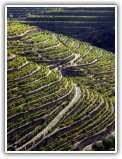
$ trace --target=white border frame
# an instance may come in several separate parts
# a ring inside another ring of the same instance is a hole
[[[98,5],[73,5],[75,4],[71,5],[21,5],[17,4],[19,5],[5,5],[5,153],[12,154],[19,154],[23,153],[28,154],[33,154],[33,153],[37,154],[41,153],[46,154],[65,154],[98,154],[113,154],[117,153],[118,133],[117,135],[117,131],[117,98],[117,65],[117,56],[118,58],[117,51],[117,5]],[[54,7],[52,8],[59,7],[92,7],[90,8],[95,7],[115,7],[115,151],[7,151],[7,8],[10,7]]]

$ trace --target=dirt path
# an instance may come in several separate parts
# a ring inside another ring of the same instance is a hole
[[[60,120],[64,115],[70,108],[70,106],[71,108],[73,104],[80,98],[81,92],[80,88],[75,85],[77,84],[74,84],[75,90],[75,94],[73,98],[69,104],[51,121],[44,130],[39,133],[31,140],[19,148],[15,150],[18,151],[22,149],[28,145],[29,144],[34,142],[38,139],[43,135],[45,136],[51,128],[55,126]]]

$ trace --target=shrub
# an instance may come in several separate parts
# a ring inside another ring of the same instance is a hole
[[[104,145],[106,150],[110,149],[111,148],[115,145],[113,145],[113,140],[111,138],[107,137],[108,138],[104,138],[102,141],[103,146]]]
[[[112,139],[113,143],[113,148],[115,148],[115,136],[111,135],[107,138],[109,138]]]
[[[99,143],[95,143],[92,145],[92,149],[96,151],[104,151],[105,147],[104,146],[100,141]]]

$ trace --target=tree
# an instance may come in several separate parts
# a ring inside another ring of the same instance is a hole
[[[113,141],[112,139],[107,137],[108,138],[104,138],[102,141],[103,146],[104,145],[106,150],[108,150],[114,146]]]
[[[113,148],[115,148],[115,136],[111,135],[107,138],[109,138],[112,139],[113,143]]]
[[[100,143],[95,143],[92,145],[92,149],[96,151],[104,151],[105,148],[103,144],[101,143],[103,142],[98,142]]]

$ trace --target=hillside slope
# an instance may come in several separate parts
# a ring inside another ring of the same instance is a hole
[[[81,151],[86,146],[94,142],[103,138],[113,131],[114,131],[115,114],[114,110],[115,108],[114,89],[115,85],[114,72],[114,62],[115,54],[93,46],[87,43],[52,32],[24,25],[19,23],[18,24],[12,23],[8,28],[8,53],[7,57],[8,65],[7,74],[8,72],[7,83],[7,96],[8,100],[7,113],[7,128],[8,150],[11,151],[72,151],[76,150]],[[17,32],[12,30],[17,24]]]
[[[32,26],[35,25],[45,30],[52,31],[56,33],[60,33],[67,36],[76,38],[77,39],[91,44],[112,52],[115,52],[115,8],[113,7],[66,7],[62,8],[58,7],[54,8],[48,7],[22,7],[24,8],[18,7],[11,7],[9,8],[8,9],[8,17],[15,19],[24,20],[24,23],[32,25]]]

